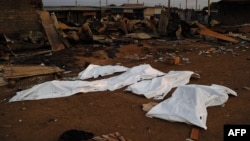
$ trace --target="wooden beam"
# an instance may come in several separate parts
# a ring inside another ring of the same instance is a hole
[[[59,73],[65,71],[57,67],[52,67],[37,65],[39,66],[29,66],[25,65],[27,66],[3,66],[3,77],[5,80],[19,78],[29,77],[34,76],[48,74]]]
[[[201,35],[209,36],[212,37],[226,41],[236,43],[240,42],[236,39],[225,35],[214,31],[201,24],[197,22],[195,23],[199,28],[198,33]]]
[[[60,38],[60,36],[57,31],[54,25],[54,24],[51,19],[49,12],[45,11],[38,11],[38,13],[40,17],[42,24],[43,27],[48,38],[50,44],[52,48],[52,51],[59,51],[65,48],[65,47]]]

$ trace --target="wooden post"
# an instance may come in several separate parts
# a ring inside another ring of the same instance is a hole
[[[168,0],[168,9],[170,9],[170,4],[171,2],[170,1],[172,0]]]

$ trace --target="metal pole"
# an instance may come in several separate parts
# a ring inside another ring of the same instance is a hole
[[[208,0],[208,16],[210,16],[210,0]]]
[[[198,4],[197,6],[197,0],[196,1],[196,10],[197,12],[197,8]]]
[[[186,10],[187,8],[187,0],[186,1]]]

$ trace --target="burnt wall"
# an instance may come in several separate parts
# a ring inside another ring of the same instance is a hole
[[[249,17],[250,9],[250,2],[239,1],[237,2],[221,2],[219,8],[219,19],[222,24],[227,25],[239,25],[247,23],[250,23],[250,15]]]
[[[43,5],[41,0],[0,0],[0,10],[1,8],[0,17],[0,33],[11,34],[16,34],[24,32],[27,32],[31,30],[34,31],[40,31],[41,27],[41,26],[39,22],[39,18],[36,12],[37,9],[42,9]]]

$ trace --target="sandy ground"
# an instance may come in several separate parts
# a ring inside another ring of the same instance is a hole
[[[155,118],[147,118],[142,108],[142,104],[153,101],[160,102],[152,100],[126,92],[121,89],[114,91],[110,91],[87,93],[80,93],[69,97],[29,101],[15,102],[9,103],[8,101],[18,90],[26,88],[41,82],[39,81],[29,81],[30,83],[25,82],[25,80],[21,80],[15,88],[0,87],[0,140],[5,141],[56,141],[63,132],[70,129],[76,129],[91,132],[96,136],[110,133],[118,131],[125,137],[135,141],[183,141],[190,136],[191,131],[194,126],[185,123],[171,122]],[[201,79],[191,79],[190,84],[200,84],[204,85],[219,84],[230,88],[237,92],[237,97],[231,96],[224,106],[208,107],[207,130],[200,129],[199,138],[200,141],[223,141],[223,128],[225,124],[250,124],[250,89],[250,49],[250,43],[238,44],[223,44],[187,39],[178,43],[174,41],[166,42],[151,40],[140,42],[140,46],[133,44],[121,46],[116,50],[120,50],[113,59],[108,58],[103,50],[93,51],[92,57],[85,57],[86,48],[82,46],[74,48],[66,49],[49,57],[43,56],[35,57],[16,61],[15,64],[35,64],[56,65],[65,69],[71,73],[63,74],[64,78],[75,76],[86,67],[87,62],[100,65],[113,65],[119,63],[125,66],[130,67],[142,64],[149,64],[160,71],[167,72],[171,70],[188,70],[196,72],[201,75]],[[182,58],[180,64],[175,65],[171,64],[167,61],[159,61],[160,57],[166,58],[168,54],[174,53]],[[135,57],[142,57],[149,54],[154,56],[143,60],[136,60]],[[169,98],[174,89],[173,89],[165,99]],[[1,62],[3,65],[7,62]]]

